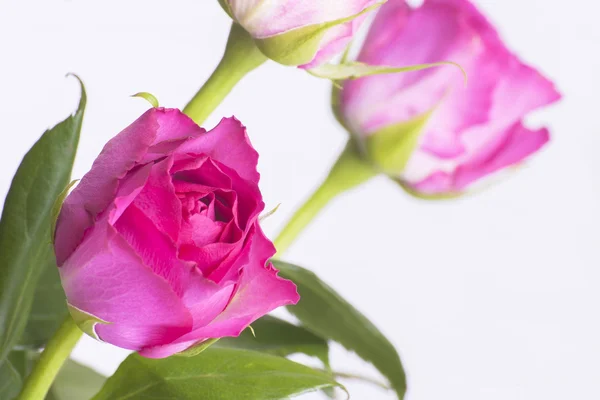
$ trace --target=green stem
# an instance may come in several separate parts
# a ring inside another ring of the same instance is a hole
[[[330,171],[326,179],[307,201],[298,209],[274,241],[278,256],[282,255],[299,235],[311,222],[330,201],[342,193],[362,184],[377,175],[378,171],[365,161],[361,157],[353,142],[349,141],[347,145],[335,164]]]
[[[55,378],[63,364],[68,358],[73,348],[83,334],[69,314],[62,324],[52,338],[51,338],[24,384],[21,392],[17,400],[43,400],[48,392]]]
[[[242,78],[247,74],[262,65],[267,59],[256,46],[254,41],[250,35],[237,23],[233,23],[225,52],[221,61],[213,73],[205,84],[197,93],[184,109],[183,112],[190,117],[199,125],[203,123],[225,98]]]

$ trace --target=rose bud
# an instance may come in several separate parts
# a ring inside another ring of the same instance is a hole
[[[460,194],[480,178],[517,163],[539,150],[549,139],[548,129],[528,129],[523,121],[530,112],[561,99],[553,83],[508,50],[490,22],[468,0],[425,0],[422,6],[414,9],[403,0],[389,0],[379,11],[358,57],[358,61],[374,65],[399,66],[430,63],[445,60],[457,63],[463,67],[468,77],[467,85],[459,68],[445,66],[413,72],[372,76],[343,82],[343,89],[334,92],[334,111],[368,159],[415,195],[435,197]]]
[[[64,202],[56,225],[55,250],[61,278],[71,313],[82,329],[101,340],[152,358],[166,357],[202,343],[209,339],[238,335],[253,321],[280,306],[296,303],[299,299],[294,283],[277,277],[277,272],[268,261],[275,253],[274,247],[261,230],[258,218],[264,206],[258,186],[257,153],[250,144],[244,127],[235,119],[223,119],[217,127],[207,133],[177,109],[153,108],[107,143],[90,170]]]
[[[289,0],[218,0],[226,12],[251,35],[259,49],[268,57],[278,63],[310,69],[326,62],[344,50],[370,11],[382,4],[386,0],[311,0],[307,1]]]

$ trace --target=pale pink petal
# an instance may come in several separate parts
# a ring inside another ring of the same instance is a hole
[[[452,172],[437,171],[422,181],[409,185],[414,189],[424,194],[459,193],[465,190],[468,186],[477,180],[504,168],[520,163],[526,158],[537,151],[549,141],[549,133],[547,129],[529,130],[520,123],[517,123],[502,136],[502,140],[467,162],[461,164]]]
[[[507,133],[502,143],[497,147],[496,151],[487,154],[484,152],[478,153],[479,157],[473,158],[467,162],[459,166],[455,172],[455,180],[456,190],[463,190],[468,185],[480,178],[506,167],[514,165],[519,163],[542,148],[550,139],[549,131],[545,128],[535,130],[531,130],[523,126],[522,123],[516,123]],[[485,153],[486,157],[482,157]]]
[[[323,64],[329,61],[337,55],[343,52],[350,43],[358,31],[368,15],[364,14],[350,21],[336,26],[328,30],[321,41],[319,50],[311,62],[299,67],[308,70]]]
[[[516,141],[509,141],[517,125],[533,110],[557,101],[560,97],[552,82],[523,62],[506,48],[493,26],[469,0],[425,0],[421,7],[411,8],[405,0],[389,0],[379,11],[359,56],[360,61],[375,65],[402,66],[451,60],[461,65],[467,73],[469,82],[465,88],[461,73],[456,67],[446,66],[415,72],[374,76],[346,82],[341,93],[340,112],[354,135],[359,138],[375,134],[383,128],[409,121],[427,112],[432,112],[423,130],[419,147],[415,150],[399,179],[416,190],[431,194],[466,189],[461,182],[474,182],[473,176],[482,177],[489,173],[491,164],[480,164],[480,160],[494,159],[499,154],[520,154],[514,148]],[[531,148],[525,140],[523,154],[530,155]],[[462,178],[466,165],[470,165],[468,179]],[[483,169],[479,174],[474,172],[475,165]]]
[[[229,4],[235,18],[254,38],[263,38],[277,35],[297,28],[334,21],[355,15],[382,0],[337,0],[317,1],[295,0],[273,0],[269,1],[259,0],[226,0]]]
[[[472,56],[464,51],[465,47],[473,38],[475,33],[455,18],[457,11],[450,8],[440,8],[424,6],[412,11],[404,1],[391,0],[381,7],[360,53],[358,60],[367,64],[400,67],[443,61],[451,61],[465,63]],[[421,71],[373,76],[346,82],[342,92],[341,110],[350,126],[359,134],[368,135],[384,126],[405,121],[430,110],[440,102],[454,85],[463,85],[463,78],[457,67],[444,66]]]

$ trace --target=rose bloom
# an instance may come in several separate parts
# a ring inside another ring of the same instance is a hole
[[[165,357],[187,349],[208,339],[239,335],[251,322],[280,306],[296,303],[299,299],[294,283],[277,277],[277,272],[268,261],[276,251],[259,226],[258,217],[264,206],[258,186],[257,154],[250,144],[244,127],[235,119],[223,119],[217,127],[208,133],[176,109],[153,108],[107,143],[90,170],[64,202],[57,224],[55,239],[55,250],[63,287],[71,307],[103,322],[95,324],[94,333],[101,340],[154,358]]]
[[[384,2],[385,0],[283,0],[219,0],[224,9],[255,39],[259,47],[269,57],[278,62],[288,65],[299,65],[303,68],[310,69],[326,62],[345,49],[367,16],[366,11]],[[293,37],[303,29],[311,29],[320,25],[327,25],[320,35],[296,43]]]
[[[483,15],[467,0],[425,0],[422,6],[414,9],[403,0],[389,0],[379,11],[357,60],[373,65],[404,66],[442,61],[454,61],[467,71],[468,83],[465,87],[463,76],[457,67],[445,66],[414,72],[373,76],[345,82],[338,101],[339,107],[337,111],[345,125],[360,143],[383,131],[403,127],[408,122],[430,113],[421,134],[419,143],[405,167],[392,176],[412,191],[426,195],[460,193],[482,177],[517,163],[540,149],[549,139],[548,129],[527,129],[523,120],[531,111],[557,101],[560,97],[552,82],[533,68],[520,61],[504,44],[495,29]]]

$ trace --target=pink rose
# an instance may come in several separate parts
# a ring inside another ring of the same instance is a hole
[[[551,82],[533,68],[525,64],[506,48],[495,29],[481,13],[467,0],[426,0],[421,7],[412,8],[403,0],[390,0],[380,9],[360,54],[359,61],[375,65],[402,66],[443,61],[452,61],[460,64],[467,72],[469,81],[465,88],[462,74],[456,67],[446,66],[415,72],[374,76],[346,82],[340,95],[338,113],[346,126],[359,141],[368,141],[378,133],[406,127],[406,123],[430,113],[422,129],[418,145],[402,168],[396,171],[394,177],[414,191],[427,195],[461,192],[480,178],[521,161],[541,148],[549,139],[548,129],[528,129],[522,120],[532,111],[556,101],[561,97]]]
[[[255,39],[259,48],[269,57],[278,62],[288,65],[299,65],[303,68],[310,69],[326,62],[344,50],[366,17],[366,12],[386,0],[274,0],[270,1],[258,0],[219,0],[224,9]]]
[[[296,303],[299,299],[294,283],[277,277],[277,272],[267,261],[276,251],[259,226],[258,217],[264,206],[258,186],[257,154],[250,144],[244,128],[236,119],[223,119],[215,129],[208,133],[176,109],[153,108],[109,142],[76,188],[65,201],[57,223],[55,247],[62,283],[71,306],[105,322],[96,324],[93,333],[100,339],[123,348],[139,351],[144,356],[156,358],[169,356],[211,338],[236,336],[252,322],[279,306]]]

